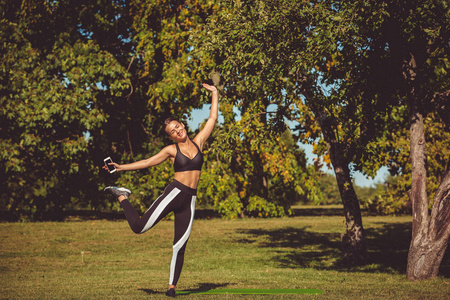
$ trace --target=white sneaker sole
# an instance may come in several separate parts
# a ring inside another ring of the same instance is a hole
[[[122,192],[126,192],[130,194],[133,193],[128,189],[124,188],[120,188],[109,186],[105,188],[104,191],[108,191],[106,190],[110,189]]]

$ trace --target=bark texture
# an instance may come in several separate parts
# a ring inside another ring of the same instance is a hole
[[[438,276],[439,268],[447,247],[450,234],[450,162],[447,166],[446,173],[434,197],[432,211],[430,216],[428,210],[428,201],[426,187],[427,174],[426,169],[427,158],[425,133],[423,121],[422,106],[420,94],[416,89],[414,83],[416,76],[416,66],[414,57],[412,54],[405,68],[404,76],[409,86],[408,100],[410,111],[410,143],[411,151],[410,155],[412,167],[411,189],[408,193],[412,204],[412,237],[408,255],[407,274],[407,278],[411,280],[422,280]]]
[[[448,168],[446,174],[437,191],[434,198],[431,219],[429,218],[426,188],[426,158],[425,139],[422,116],[417,113],[412,117],[411,132],[411,150],[412,172],[412,185],[409,195],[413,205],[412,238],[408,255],[407,274],[407,278],[411,280],[422,280],[438,276],[439,268],[448,245],[448,241],[450,234],[450,172]]]

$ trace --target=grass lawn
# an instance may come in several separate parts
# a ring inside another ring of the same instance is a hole
[[[196,219],[187,248],[184,267],[177,289],[194,291],[223,288],[232,289],[319,289],[325,293],[318,295],[178,295],[183,299],[450,299],[450,257],[447,253],[441,268],[440,277],[422,282],[410,282],[405,277],[406,259],[411,233],[410,216],[390,217],[379,217],[365,216],[363,220],[368,238],[369,264],[362,267],[347,269],[340,264],[340,235],[344,230],[343,217],[332,210],[310,210],[296,210],[296,217],[273,219],[246,219],[240,220]],[[84,220],[73,218],[65,222],[23,223],[0,223],[0,261],[1,299],[167,299],[164,294],[168,284],[170,259],[172,253],[173,221],[163,221],[150,231],[142,235],[132,233],[125,220]]]

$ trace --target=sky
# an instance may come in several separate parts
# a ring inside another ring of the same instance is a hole
[[[374,186],[379,183],[383,183],[388,174],[388,168],[384,167],[380,169],[375,178],[366,178],[363,174],[359,172],[355,172],[354,176],[356,185],[363,187],[369,187]],[[194,109],[189,117],[187,122],[190,130],[194,131],[198,129],[200,123],[207,119],[209,115],[209,105],[205,105],[203,109]],[[312,153],[312,145],[302,144],[299,146],[304,149],[306,155],[308,160],[308,163],[312,164],[316,155]],[[322,169],[322,171],[335,175],[334,174],[333,170],[328,169],[325,165]],[[224,121],[222,117],[221,117],[219,112],[219,123]]]

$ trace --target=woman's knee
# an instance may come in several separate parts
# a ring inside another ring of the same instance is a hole
[[[143,229],[142,226],[130,226],[131,230],[136,234],[141,234],[143,233],[142,230]]]

